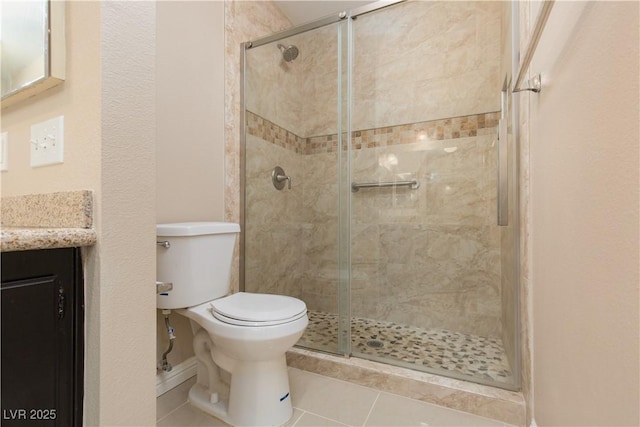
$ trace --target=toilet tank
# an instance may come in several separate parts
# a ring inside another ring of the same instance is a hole
[[[230,275],[235,242],[240,229],[239,224],[220,222],[186,222],[180,223],[157,224],[157,281],[173,283],[173,289],[157,295],[157,309],[173,309],[191,307],[227,295],[230,290]]]

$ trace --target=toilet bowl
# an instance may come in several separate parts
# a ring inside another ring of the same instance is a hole
[[[238,224],[220,223],[178,223],[174,224],[158,224],[157,229],[158,247],[157,280],[173,283],[173,289],[158,296],[158,308],[171,309],[191,320],[194,337],[194,352],[198,361],[197,382],[189,391],[189,401],[193,406],[234,426],[257,426],[282,425],[293,415],[285,354],[302,335],[308,323],[306,306],[303,301],[288,296],[239,292],[228,296],[231,261],[235,237],[239,230]]]

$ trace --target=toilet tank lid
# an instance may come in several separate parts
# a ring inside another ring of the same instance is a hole
[[[236,233],[240,232],[240,224],[224,222],[210,222],[203,221],[199,222],[188,222],[174,223],[156,224],[157,236],[164,236],[171,237],[204,235],[215,234]]]

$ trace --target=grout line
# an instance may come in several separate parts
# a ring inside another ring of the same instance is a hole
[[[365,426],[367,423],[379,398],[381,394],[379,391],[366,417],[365,418],[364,423],[361,425]]]
[[[341,426],[350,427],[354,427],[347,424],[341,422],[329,417],[313,412],[307,410],[303,410],[299,408],[295,408],[303,412],[303,414],[296,420],[296,424],[295,424],[291,427],[295,427],[305,413],[308,414],[321,418],[328,420]]]
[[[185,401],[169,412],[166,415],[161,418],[156,420],[156,424],[162,421],[181,408],[187,404],[188,404],[188,401]]]
[[[302,417],[306,412],[306,411],[299,408],[295,408],[294,406],[294,409],[297,409],[301,411],[301,413],[297,419],[290,425],[293,427],[295,427],[298,422],[299,422]]]
[[[323,374],[315,372],[309,371],[304,370],[304,369],[291,366],[288,366],[289,369],[294,369],[301,372],[305,375],[311,375],[326,380],[333,381],[345,384],[351,386],[353,386],[361,388],[368,389],[375,392],[380,392],[380,390],[372,387],[356,383],[338,378],[333,377]]]

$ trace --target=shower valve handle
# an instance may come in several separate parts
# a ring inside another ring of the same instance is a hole
[[[276,189],[281,190],[284,188],[285,184],[284,182],[287,181],[288,183],[288,189],[291,190],[291,185],[292,181],[291,177],[285,174],[284,170],[281,167],[277,166],[272,170],[272,180],[273,184]]]
[[[290,191],[291,187],[291,179],[289,176],[283,175],[277,175],[276,178],[277,181],[280,182],[288,181],[288,188]]]

